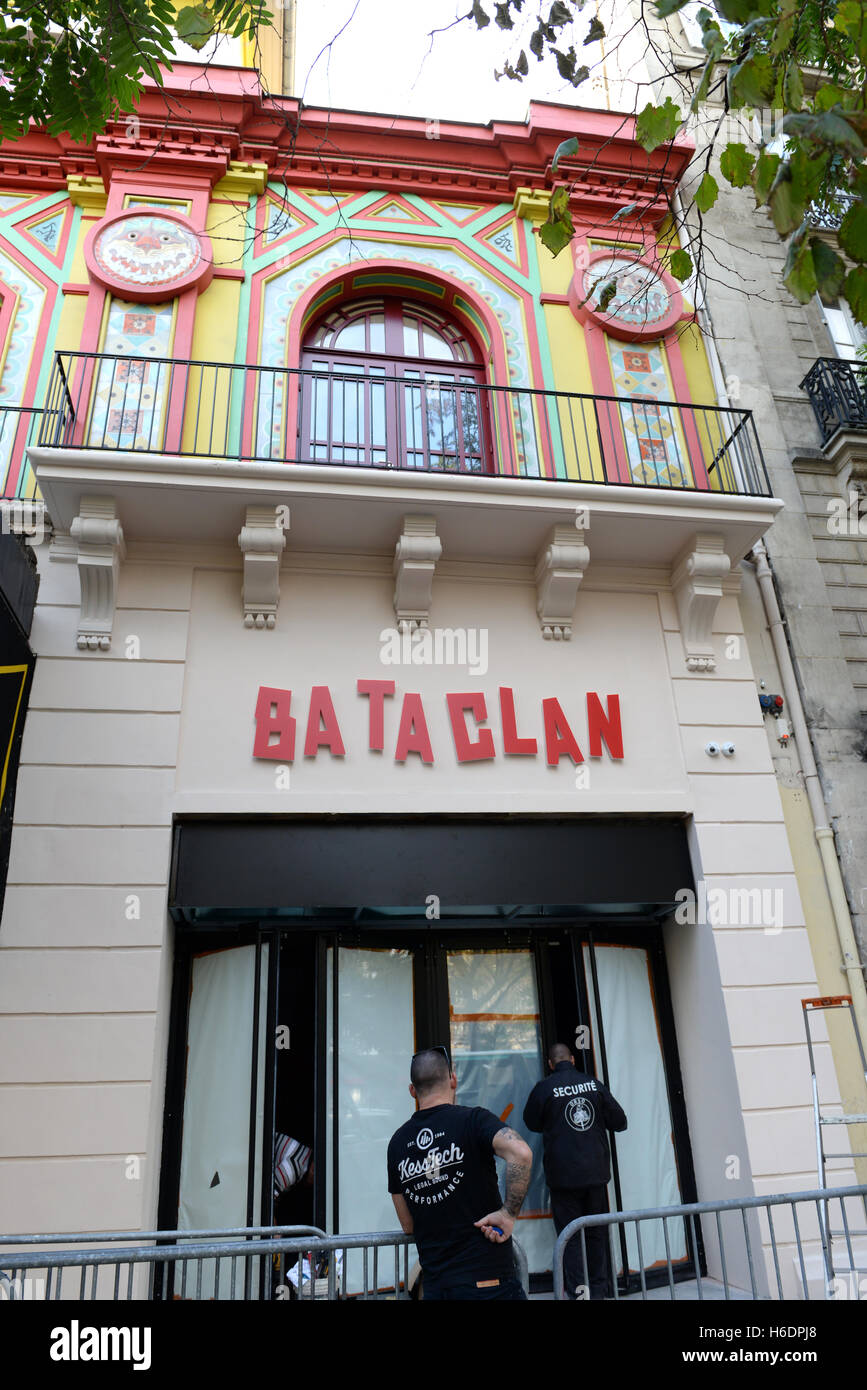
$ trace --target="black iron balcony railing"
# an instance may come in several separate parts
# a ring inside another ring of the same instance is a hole
[[[26,466],[26,448],[36,443],[43,409],[29,406],[0,404],[0,496],[13,499],[20,494],[23,472]]]
[[[799,385],[809,397],[824,444],[840,429],[867,429],[867,362],[825,357],[817,359]]]
[[[772,495],[750,411],[635,397],[614,397],[517,389],[482,384],[455,371],[387,376],[371,362],[333,372],[83,353],[57,354],[38,441],[42,447],[144,452],[229,459],[522,477],[768,496]]]

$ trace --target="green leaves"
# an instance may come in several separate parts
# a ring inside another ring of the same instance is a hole
[[[33,0],[4,0],[0,30],[0,65],[6,84],[0,87],[0,136],[15,139],[27,129],[30,121],[46,127],[51,134],[67,133],[73,141],[88,141],[119,113],[133,110],[141,94],[144,75],[161,84],[164,69],[171,69],[175,33],[200,48],[218,28],[224,33],[251,33],[271,22],[271,13],[257,0],[214,0],[210,8],[200,3],[186,6],[178,16],[169,0],[50,0],[42,5]]]
[[[649,154],[660,145],[673,138],[681,123],[680,108],[674,105],[669,96],[661,106],[647,105],[636,119],[636,139]]]
[[[761,150],[752,172],[751,181],[756,199],[756,206],[767,204],[769,194],[781,162],[779,155]]]
[[[550,200],[548,217],[539,230],[540,239],[554,257],[567,246],[576,232],[569,211],[569,195],[565,186],[554,189]]]
[[[793,185],[791,165],[787,161],[779,169],[769,194],[769,201],[775,228],[780,236],[785,236],[794,231],[803,222],[806,210],[806,201]]]
[[[817,280],[814,267],[811,247],[806,238],[806,228],[802,227],[801,231],[791,239],[783,274],[786,285],[800,302],[807,303],[817,291]]]
[[[178,11],[176,26],[178,37],[197,51],[205,47],[215,33],[215,22],[212,11],[203,3],[192,6],[186,6]]]
[[[791,239],[783,274],[785,283],[793,295],[802,303],[808,303],[817,292],[830,299],[837,299],[843,287],[847,273],[844,261],[820,236],[808,236],[807,224],[803,224]]]
[[[862,324],[867,324],[867,270],[863,266],[859,266],[849,272],[844,283],[843,292],[856,319]]]
[[[840,0],[833,23],[835,29],[855,39],[859,36],[864,20],[862,7],[859,0]]]
[[[490,18],[483,8],[479,0],[473,0],[472,8],[470,13],[476,24],[479,29],[486,27],[490,24]]]
[[[579,143],[577,137],[570,137],[559,144],[555,152],[552,160],[551,169],[552,173],[556,172],[560,160],[577,154],[579,147]]]
[[[710,173],[706,171],[694,195],[694,202],[699,211],[704,214],[713,206],[717,199],[719,191],[719,187],[715,179]]]
[[[867,262],[867,208],[863,201],[856,201],[849,209],[843,217],[838,234],[840,245],[853,261]]]
[[[845,262],[821,237],[814,236],[810,242],[817,287],[817,291],[827,299],[834,300],[839,296],[847,274]]]
[[[688,280],[693,272],[693,263],[689,254],[680,247],[672,254],[669,265],[670,274],[677,280],[682,283]]]
[[[559,75],[573,86],[577,87],[589,77],[589,69],[585,66],[577,67],[577,55],[573,46],[565,53],[555,48],[549,49],[555,59]]]
[[[587,36],[584,41],[584,46],[592,44],[604,38],[606,34],[605,27],[596,15],[591,21]]]
[[[616,279],[611,279],[602,288],[599,294],[597,305],[598,310],[603,313],[607,311],[608,307],[616,293],[617,287],[617,283]]]
[[[804,85],[803,76],[799,65],[794,59],[790,59],[786,66],[783,82],[783,96],[786,106],[796,112],[801,109],[804,99]]]
[[[722,154],[720,160],[720,168],[723,175],[732,186],[738,188],[747,186],[756,156],[747,150],[744,144],[737,142],[729,142]]]
[[[747,106],[761,106],[770,104],[774,95],[775,77],[772,59],[768,54],[759,52],[753,54],[731,68],[728,73],[727,82],[730,105],[735,109]]]

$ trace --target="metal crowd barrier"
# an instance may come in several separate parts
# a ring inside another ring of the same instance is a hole
[[[328,1236],[316,1227],[242,1228],[215,1231],[96,1232],[69,1234],[0,1236],[0,1246],[27,1247],[0,1253],[0,1299],[42,1301],[68,1299],[109,1301],[160,1300],[335,1300],[343,1298],[406,1300],[411,1298],[409,1249],[415,1242],[401,1231]],[[526,1292],[529,1282],[525,1252],[515,1240],[516,1272]],[[59,1244],[89,1248],[45,1249],[40,1247]],[[136,1241],[123,1248],[121,1241]]]
[[[617,1212],[581,1217],[564,1228],[557,1239],[554,1254],[554,1299],[567,1300],[564,1279],[564,1255],[570,1240],[579,1239],[580,1264],[587,1275],[587,1231],[595,1228],[608,1230],[609,1296],[614,1299],[668,1296],[694,1299],[867,1299],[867,1186],[862,1185]],[[588,1285],[579,1286],[582,1296],[588,1297]]]

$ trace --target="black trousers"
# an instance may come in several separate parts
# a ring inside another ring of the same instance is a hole
[[[568,1297],[575,1298],[575,1289],[583,1285],[583,1297],[598,1300],[611,1295],[611,1288],[608,1227],[590,1227],[584,1231],[588,1269],[585,1276],[581,1234],[577,1233],[567,1244],[564,1254],[564,1282]],[[582,1216],[608,1212],[607,1188],[603,1185],[578,1189],[550,1189],[554,1224],[558,1235],[570,1222]]]

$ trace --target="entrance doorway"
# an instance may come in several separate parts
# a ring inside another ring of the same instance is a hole
[[[484,1106],[524,1137],[534,1152],[534,1175],[516,1230],[534,1276],[551,1271],[554,1233],[543,1170],[541,1138],[523,1126],[523,1107],[533,1085],[546,1074],[545,1049],[556,1040],[572,1046],[577,1066],[604,1080],[628,1114],[628,1131],[612,1136],[611,1208],[625,1210],[694,1200],[695,1190],[660,930],[656,924],[574,924],[553,929],[542,921],[516,932],[470,924],[426,927],[406,919],[362,931],[258,929],[256,944],[228,946],[226,928],[219,932],[220,950],[197,932],[181,943],[178,995],[188,1001],[187,1017],[175,1025],[174,1067],[184,1063],[175,1127],[174,1162],[164,1165],[164,1225],[202,1226],[216,1196],[212,1171],[219,1174],[220,1224],[313,1224],[342,1233],[394,1229],[396,1222],[387,1186],[385,1156],[389,1137],[415,1108],[407,1089],[410,1056],[421,1047],[446,1044],[458,1076],[458,1103]],[[641,1252],[624,1243],[613,1253],[623,1289],[665,1257],[664,1234],[645,1224]],[[275,1197],[272,1164],[275,1136],[288,1136],[313,1153],[304,1177]],[[685,1228],[681,1237],[669,1222],[670,1257],[691,1273],[695,1255]]]

